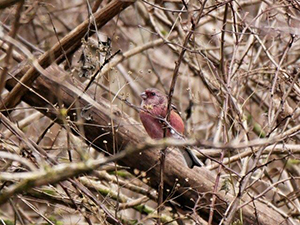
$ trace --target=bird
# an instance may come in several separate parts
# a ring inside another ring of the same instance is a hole
[[[153,139],[160,139],[164,138],[164,132],[166,125],[167,110],[168,100],[167,96],[157,89],[155,88],[148,88],[140,94],[141,99],[142,97],[141,108],[139,115],[140,119],[145,129],[149,136]],[[169,122],[167,126],[166,137],[170,137],[178,139],[184,139],[184,129],[185,131],[184,123],[176,107],[172,104],[169,117]],[[182,154],[188,167],[192,168],[195,166],[201,167],[202,164],[189,147],[185,147],[182,149],[180,148]]]

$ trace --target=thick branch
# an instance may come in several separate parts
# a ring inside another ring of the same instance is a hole
[[[90,36],[94,33],[95,29],[95,25],[90,22],[94,20],[87,19],[79,25],[68,34],[62,39],[58,42],[48,51],[39,57],[38,62],[43,68],[47,67],[51,64],[53,59],[55,60],[65,53],[78,49],[81,44],[82,38],[86,35]],[[38,71],[36,70],[34,66],[32,66],[21,79],[21,84],[17,84],[9,94],[3,101],[5,105],[4,106],[2,102],[0,106],[2,110],[5,106],[9,108],[13,107],[18,104],[21,98],[26,92],[27,90],[22,84],[29,86],[32,84],[39,75]],[[135,1],[125,0],[127,1],[114,0],[93,15],[94,16],[97,27],[102,27],[116,15],[134,2]]]

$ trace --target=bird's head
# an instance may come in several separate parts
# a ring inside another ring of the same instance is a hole
[[[164,105],[167,103],[167,99],[166,95],[165,95],[158,90],[154,88],[149,88],[140,94],[140,95],[143,101],[142,102],[142,106],[152,106],[152,107],[156,105]]]

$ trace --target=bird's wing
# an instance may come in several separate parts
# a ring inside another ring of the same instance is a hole
[[[172,110],[173,110],[178,114],[181,116],[181,113],[176,106],[176,104],[175,106],[172,102],[171,106]]]

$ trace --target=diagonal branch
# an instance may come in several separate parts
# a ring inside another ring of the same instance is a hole
[[[87,19],[79,25],[63,38],[58,42],[48,51],[39,57],[38,62],[43,68],[47,67],[51,64],[53,59],[55,60],[59,58],[65,52],[67,53],[74,50],[79,48],[81,44],[81,39],[87,34],[87,30],[89,30],[88,35],[93,35],[95,28],[94,24],[90,24],[91,19]],[[116,15],[130,5],[135,2],[132,0],[128,0],[124,1],[114,0],[93,15],[96,22],[98,28],[102,27]],[[1,109],[13,107],[19,103],[21,98],[27,91],[22,84],[17,84],[1,104],[0,107]],[[35,80],[36,80],[39,75],[38,71],[32,66],[21,79],[20,82],[30,87]]]

